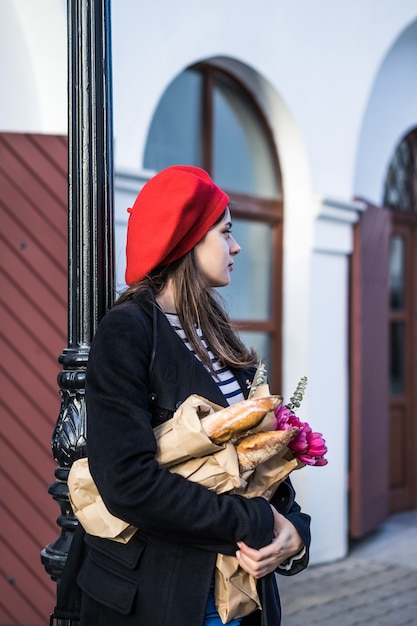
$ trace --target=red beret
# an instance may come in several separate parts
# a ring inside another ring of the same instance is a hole
[[[216,185],[205,171],[196,167],[178,165],[164,169],[147,182],[138,195],[132,208],[128,210],[130,214],[128,222],[126,252],[126,266],[125,281],[129,286],[142,279],[154,268],[168,264],[182,257],[194,247],[212,227],[226,209],[230,198]]]

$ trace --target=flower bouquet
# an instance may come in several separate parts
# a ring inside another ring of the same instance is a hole
[[[285,446],[272,449],[269,458],[265,452],[258,463],[254,464],[253,471],[248,475],[245,471],[241,472],[247,483],[244,494],[249,497],[253,497],[257,495],[263,496],[270,500],[279,485],[294,469],[300,469],[306,465],[324,466],[328,462],[325,456],[327,449],[322,433],[314,432],[307,422],[302,422],[294,412],[301,404],[307,384],[307,377],[302,377],[298,384],[294,394],[286,405],[281,403],[270,412],[253,432],[235,442],[238,457],[241,445],[251,441],[256,442],[259,435],[256,431],[264,433],[276,432],[281,433],[289,433]],[[268,395],[269,389],[266,380],[266,371],[264,365],[260,363],[249,394],[249,399],[259,396]],[[240,470],[251,469],[250,466],[243,465]]]

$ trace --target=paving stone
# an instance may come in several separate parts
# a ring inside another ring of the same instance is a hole
[[[345,559],[333,563],[313,566],[294,577],[278,577],[283,610],[282,626],[367,626],[417,626],[417,510],[392,517],[379,531],[363,541],[355,543],[354,547]]]

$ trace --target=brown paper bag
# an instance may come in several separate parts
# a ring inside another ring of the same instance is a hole
[[[216,562],[215,577],[215,605],[223,624],[235,619],[243,617],[258,609],[262,609],[260,602],[256,585],[256,580],[244,570],[239,565],[236,557],[220,554],[218,554]]]
[[[202,428],[200,418],[223,408],[193,394],[177,410],[172,419],[154,429],[158,447],[156,458],[160,465],[166,466],[172,471],[219,493],[231,492],[249,497],[262,496],[270,499],[278,486],[293,470],[302,466],[297,460],[285,457],[287,449],[240,477],[237,453],[232,443],[217,445],[210,440]],[[125,543],[133,536],[137,529],[125,522],[114,517],[106,507],[89,472],[88,459],[81,459],[74,462],[68,477],[69,497],[75,514],[87,533]],[[223,623],[249,614],[260,607],[255,579],[240,567],[236,558],[219,554],[216,561],[215,582],[215,604]],[[272,430],[274,415],[271,411],[255,430]],[[268,385],[257,388],[253,397],[269,395]]]
[[[235,489],[246,489],[246,481],[239,475],[239,466],[236,451],[232,443],[226,443],[224,448],[208,456],[190,459],[188,461],[169,467],[170,471],[178,474],[211,490],[215,491],[219,494],[233,491]]]
[[[292,453],[286,447],[268,460],[260,464],[253,470],[244,473],[242,478],[246,480],[246,486],[236,489],[234,493],[251,498],[261,496],[270,501],[275,493],[279,485],[289,476],[291,472],[305,466],[298,459],[293,457]]]
[[[237,455],[232,443],[217,445],[212,442],[202,428],[200,418],[223,408],[193,394],[178,409],[171,420],[155,428],[154,431],[158,446],[156,457],[160,465],[167,466],[170,470],[192,481],[197,482],[218,493],[223,493],[237,488],[244,489],[247,482],[240,477]],[[90,534],[125,543],[133,536],[136,528],[112,515],[106,507],[89,472],[88,460],[84,458],[74,462],[68,476],[69,497],[74,513],[86,531]]]
[[[257,592],[255,579],[241,568],[236,557],[219,554],[216,561],[215,580],[215,605],[221,619],[224,624],[232,620],[249,614],[261,606]],[[301,462],[293,458],[286,447],[280,454],[276,455],[267,461],[259,465],[255,469],[246,474],[247,482],[245,487],[235,489],[233,493],[250,497],[262,496],[270,501],[279,485],[291,472],[304,466]]]
[[[174,414],[173,418],[155,428],[154,432],[158,445],[156,460],[165,467],[177,465],[192,458],[199,458],[222,450],[224,446],[214,444],[203,430],[201,423],[202,418],[223,408],[197,395],[192,395],[183,402]]]
[[[137,528],[114,516],[110,513],[104,503],[90,474],[87,458],[83,458],[74,462],[68,477],[69,497],[74,513],[81,524],[87,533],[104,538],[111,539],[123,543],[127,543],[135,533]]]

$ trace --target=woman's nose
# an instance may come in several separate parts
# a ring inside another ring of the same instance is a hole
[[[237,241],[235,240],[233,236],[231,236],[230,254],[233,255],[233,256],[238,254],[241,250],[241,248]]]

